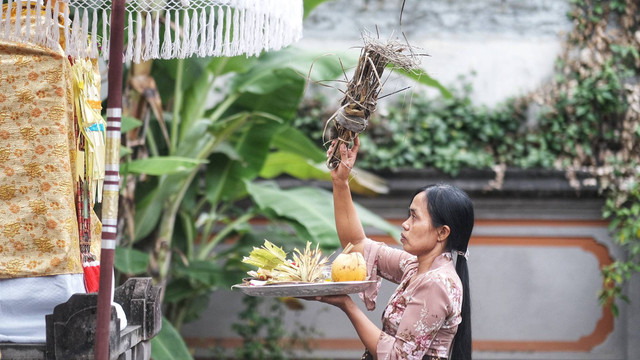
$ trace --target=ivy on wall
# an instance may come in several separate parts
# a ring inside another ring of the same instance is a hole
[[[475,105],[470,100],[471,86],[463,76],[460,89],[450,89],[453,95],[450,99],[439,98],[435,101],[419,93],[411,94],[409,100],[390,105],[385,109],[380,109],[369,124],[366,132],[360,135],[361,147],[358,166],[369,170],[380,171],[403,168],[415,168],[434,167],[454,176],[463,168],[487,168],[501,163],[524,168],[535,167],[552,167],[556,156],[548,150],[539,134],[529,131],[527,125],[527,102],[522,99],[512,100],[494,109]],[[317,119],[327,119],[333,114],[322,110],[328,108],[322,99],[309,100],[301,109],[295,125],[318,142],[322,141],[322,123]]]
[[[603,217],[609,219],[614,239],[623,249],[626,256],[603,269],[604,286],[599,299],[610,304],[613,312],[617,314],[616,298],[627,300],[623,291],[624,283],[635,273],[640,272],[640,118],[640,11],[636,0],[572,0],[572,8],[568,16],[575,26],[568,35],[564,50],[558,59],[555,80],[547,86],[527,96],[512,100],[493,109],[471,104],[469,86],[464,80],[452,99],[432,99],[415,94],[406,101],[380,111],[361,137],[361,156],[358,166],[377,171],[409,167],[416,168],[433,167],[454,175],[463,167],[479,168],[533,167],[564,169],[571,184],[577,188],[582,185],[574,174],[588,171],[599,184],[606,203],[603,209]],[[322,135],[321,119],[328,119],[332,114],[323,112],[324,104],[316,100],[301,109],[295,125],[320,142]]]
[[[611,220],[610,226],[615,240],[625,251],[626,258],[619,259],[603,270],[605,285],[600,295],[601,301],[610,303],[615,314],[619,311],[612,300],[619,298],[628,301],[623,292],[623,284],[635,273],[640,272],[640,159],[640,18],[640,11],[637,0],[572,0],[572,11],[568,15],[575,25],[569,34],[565,50],[558,62],[558,76],[551,88],[542,93],[542,102],[548,110],[540,119],[540,132],[551,149],[560,156],[561,165],[570,175],[576,171],[588,171],[597,178],[606,200],[602,216]]]

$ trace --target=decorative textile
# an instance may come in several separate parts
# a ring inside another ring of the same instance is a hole
[[[74,83],[74,102],[78,127],[78,150],[82,152],[83,157],[78,156],[77,171],[79,179],[88,184],[87,199],[91,209],[96,201],[101,203],[105,174],[105,142],[106,134],[105,130],[106,124],[100,113],[102,108],[100,94],[100,76],[97,62],[86,59],[74,59],[72,68]]]
[[[54,52],[45,48],[0,41],[0,232],[0,278],[7,278],[77,273],[81,271],[74,193],[75,163],[75,137],[74,133],[71,77],[69,61],[60,52]]]
[[[129,40],[126,47],[124,60],[138,62],[154,59],[186,58],[193,55],[202,56],[234,56],[244,54],[248,56],[258,55],[262,50],[277,50],[300,39],[302,35],[303,0],[168,0],[164,1],[128,0],[126,7],[126,35]],[[33,14],[27,13],[19,21],[17,26],[2,24],[7,12],[0,15],[0,39],[32,42],[54,49],[60,37],[56,20],[60,15],[63,19],[65,53],[75,58],[96,58],[101,55],[106,59],[108,55],[110,26],[111,0],[67,0],[68,7],[57,2],[52,6],[46,1],[46,12]],[[29,2],[21,0],[2,0],[2,4],[8,2],[10,11],[19,13]],[[35,16],[36,30],[31,31],[22,30],[19,24],[32,21],[31,16]],[[32,0],[39,9],[44,0]],[[163,26],[170,22],[174,26]]]
[[[361,360],[373,360],[373,355],[367,350],[366,349],[363,355],[362,354]],[[448,360],[447,358],[432,356],[426,355],[421,359],[424,360]]]
[[[91,224],[96,222],[92,218],[95,201],[101,202],[105,173],[105,122],[100,113],[101,108],[100,93],[100,78],[97,64],[85,59],[76,59],[73,63],[72,68],[74,83],[74,100],[76,119],[77,155],[76,168],[77,177],[76,192],[77,204],[76,208],[79,228],[79,241],[82,264],[85,276],[85,284],[87,292],[98,292],[100,264],[96,255],[91,250],[91,242],[97,242],[91,231]]]
[[[455,270],[450,253],[445,253],[435,259],[429,271],[423,274],[417,274],[418,264],[417,258],[401,250],[391,248],[383,244],[367,239],[365,244],[364,255],[367,265],[367,274],[379,276],[399,284],[383,313],[381,335],[378,341],[376,350],[378,359],[393,360],[397,359],[410,360],[419,360],[426,356],[447,358],[459,323],[461,322],[462,284]],[[374,298],[368,300],[374,302],[376,294],[373,294]]]

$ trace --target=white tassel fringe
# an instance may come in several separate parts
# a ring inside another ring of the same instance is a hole
[[[302,32],[302,0],[166,0],[162,9],[155,3],[150,3],[146,0],[128,0],[126,9],[128,41],[124,53],[124,60],[138,62],[156,59],[184,58],[196,55],[201,57],[214,56],[258,55],[264,50],[277,50],[300,39]],[[96,58],[101,56],[108,61],[110,34],[110,3],[105,0],[92,0],[92,7],[88,8],[85,0],[68,0],[68,5],[62,13],[57,2],[53,7],[50,1],[40,0],[8,0],[6,9],[0,8],[0,40],[37,44],[54,50],[59,49],[60,36],[64,36],[64,47],[67,55],[84,58]],[[10,15],[14,8],[18,15],[14,22]],[[160,21],[160,14],[164,14],[164,25]],[[58,24],[60,12],[63,21]],[[99,19],[104,25],[98,27]],[[175,26],[170,26],[172,19]],[[40,9],[44,8],[44,15]]]

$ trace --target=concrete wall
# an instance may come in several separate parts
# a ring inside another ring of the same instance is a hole
[[[474,88],[473,99],[480,104],[494,105],[510,97],[524,94],[537,88],[551,78],[555,59],[561,51],[561,33],[571,29],[571,24],[565,15],[569,9],[569,0],[476,0],[472,1],[456,0],[433,0],[427,1],[407,0],[402,18],[402,27],[399,24],[401,0],[338,0],[320,4],[304,23],[304,36],[298,45],[304,48],[329,52],[337,52],[361,45],[360,34],[365,29],[375,34],[377,24],[382,40],[393,34],[405,33],[410,43],[425,50],[430,56],[423,59],[422,66],[430,75],[445,85],[456,84],[459,75],[477,74],[469,78]]]
[[[606,222],[601,220],[600,209],[603,202],[592,187],[577,194],[571,189],[561,173],[508,171],[501,191],[483,191],[491,177],[480,171],[466,171],[454,180],[433,171],[422,172],[412,171],[387,175],[391,191],[388,195],[376,198],[356,197],[358,202],[398,225],[403,221],[412,192],[423,184],[444,181],[453,183],[466,189],[473,199],[476,212],[476,222],[470,246],[470,271],[474,359],[512,359],[630,360],[640,358],[638,343],[640,307],[638,303],[638,278],[630,284],[629,294],[634,301],[630,306],[620,302],[620,316],[616,317],[598,303],[597,294],[601,286],[600,269],[623,254],[610,238]],[[313,336],[315,342],[313,354],[300,353],[297,358],[338,359],[354,359],[361,355],[363,347],[346,316],[336,308],[312,302],[305,302],[303,311],[288,311],[284,318],[291,330],[297,323],[314,326],[319,333]],[[207,355],[206,347],[217,342],[232,348],[241,344],[230,329],[242,307],[240,293],[219,290],[213,296],[209,307],[202,319],[185,327],[183,333],[191,344],[197,344],[197,354]],[[366,314],[379,326],[383,307],[397,285],[383,281],[377,309]],[[368,235],[377,240],[391,242],[390,238],[373,229],[366,229]],[[281,187],[296,186],[294,182],[282,182]]]

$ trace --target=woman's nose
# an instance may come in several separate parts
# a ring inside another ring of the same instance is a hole
[[[408,221],[406,221],[401,224],[401,225],[403,229],[403,230],[407,231],[405,230],[409,230]]]

